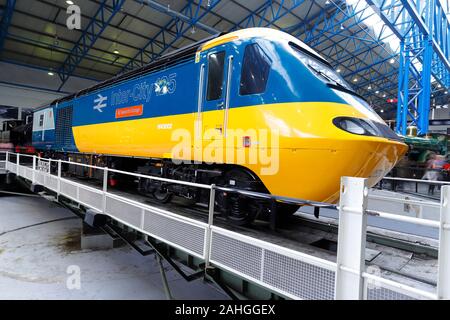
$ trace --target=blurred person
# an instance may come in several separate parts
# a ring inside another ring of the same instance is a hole
[[[442,179],[442,174],[441,170],[442,170],[445,164],[445,158],[442,156],[438,155],[435,153],[431,153],[427,162],[427,167],[426,165],[427,170],[422,178],[423,180],[436,181],[441,181]],[[432,195],[434,194],[435,184],[430,183],[428,193]]]

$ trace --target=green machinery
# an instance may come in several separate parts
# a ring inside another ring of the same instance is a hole
[[[404,142],[410,147],[404,158],[399,162],[392,172],[392,176],[407,178],[421,179],[425,172],[426,164],[430,154],[433,153],[444,156],[447,156],[448,150],[448,136],[441,134],[431,134],[425,137],[404,136]]]

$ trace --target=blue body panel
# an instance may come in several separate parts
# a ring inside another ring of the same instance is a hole
[[[196,66],[193,61],[175,66],[169,69],[146,75],[142,77],[127,81],[118,85],[95,92],[88,95],[77,98],[73,101],[74,109],[74,113],[73,126],[79,126],[117,121],[124,121],[142,118],[156,117],[196,112],[196,104],[195,100],[196,96],[195,83],[197,81]],[[116,110],[137,105],[142,105],[143,109],[143,115],[116,119]],[[100,103],[95,101],[102,97],[107,98],[102,103],[107,107],[95,109]]]
[[[47,150],[54,149],[55,147],[55,130],[42,130],[44,131],[33,132],[32,137],[32,145],[37,149],[41,149]]]

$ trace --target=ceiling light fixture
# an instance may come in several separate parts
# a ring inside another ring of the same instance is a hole
[[[73,1],[69,0],[68,0],[65,2],[69,5],[73,5],[75,3]]]

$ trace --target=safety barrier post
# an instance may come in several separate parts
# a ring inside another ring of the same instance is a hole
[[[5,162],[5,170],[8,171],[9,171],[8,166],[9,168],[9,153],[10,152],[6,151]]]
[[[108,189],[108,169],[106,166],[104,169],[103,186],[103,213],[106,214],[106,196]]]
[[[339,213],[338,246],[337,255],[337,268],[335,282],[335,299],[340,300],[359,300],[364,298],[364,280],[362,276],[365,266],[365,251],[366,237],[367,217],[366,213],[368,198],[368,194],[367,179],[350,177],[341,177],[341,183]]]
[[[440,225],[439,241],[438,270],[438,277],[437,290],[438,298],[447,300],[450,299],[450,186],[443,186],[441,192],[441,202]]]
[[[16,175],[19,176],[19,171],[20,161],[20,157],[19,153],[16,153]]]
[[[58,199],[61,192],[61,178],[62,174],[61,172],[62,166],[62,162],[59,158],[58,163],[58,168],[57,177],[58,175],[57,184],[57,193]]]
[[[33,162],[32,171],[33,169],[32,174],[32,184],[35,184],[36,182],[36,156],[33,156]]]
[[[216,187],[215,183],[211,185],[210,195],[209,208],[208,225],[205,242],[205,268],[209,267],[210,263],[210,252],[211,248],[212,230],[211,228],[213,224],[215,200]]]

